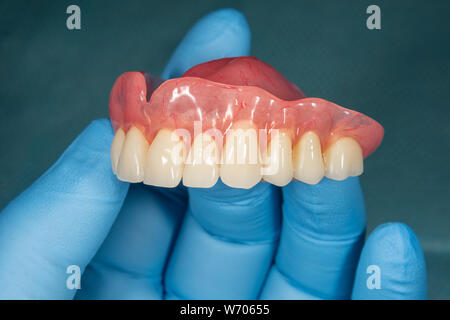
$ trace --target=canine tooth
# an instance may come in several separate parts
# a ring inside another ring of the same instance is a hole
[[[131,127],[127,133],[123,145],[117,167],[117,175],[120,180],[128,182],[141,182],[144,177],[144,166],[146,154],[149,145],[143,134],[135,127]]]
[[[292,145],[291,139],[286,132],[281,132],[272,134],[271,142],[269,144],[266,155],[267,162],[267,166],[263,168],[264,180],[278,186],[285,186],[292,180],[293,174]]]
[[[357,176],[362,174],[363,170],[363,155],[362,150],[358,143],[352,138],[346,137],[338,140],[331,146],[326,151],[324,154],[326,177],[336,180],[343,180],[350,176]]]
[[[222,164],[220,168],[220,175],[222,182],[231,187],[248,189],[256,185],[261,179],[261,171],[259,159],[259,149],[257,131],[255,127],[251,123],[243,122],[237,122],[227,134],[225,145],[222,154]]]
[[[157,134],[148,150],[145,168],[144,183],[146,184],[164,187],[174,187],[178,185],[183,174],[185,148],[183,140],[171,130],[166,129],[162,129]]]
[[[296,179],[309,184],[316,184],[323,178],[325,171],[322,156],[320,140],[318,135],[311,131],[307,131],[301,138],[294,147],[294,176]]]
[[[125,141],[125,134],[121,127],[119,128],[116,133],[113,140],[111,147],[111,159],[112,169],[115,175],[116,173],[117,175],[117,168],[120,156],[124,141]]]
[[[183,174],[183,184],[188,187],[193,187],[208,188],[215,185],[219,176],[219,152],[216,143],[212,137],[206,133],[198,134],[195,138],[190,150],[185,166]]]

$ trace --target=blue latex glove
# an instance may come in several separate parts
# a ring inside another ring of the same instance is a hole
[[[400,223],[385,224],[377,228],[363,245],[365,226],[365,212],[362,192],[357,177],[338,182],[325,179],[317,185],[312,186],[296,181],[281,189],[262,182],[250,190],[232,189],[220,183],[210,189],[166,189],[119,182],[112,173],[110,163],[110,147],[114,133],[108,120],[97,120],[90,124],[47,172],[7,206],[0,214],[0,296],[4,298],[107,299],[197,298],[216,299],[253,299],[258,297],[272,299],[320,298],[387,299],[426,299],[426,269],[423,254],[418,241],[412,230]],[[244,16],[235,10],[225,9],[208,14],[193,27],[176,50],[163,74],[165,78],[178,76],[193,65],[209,60],[229,56],[249,55],[250,32]],[[78,265],[83,273],[80,290],[67,289],[67,266]],[[380,272],[380,289],[369,289],[367,267],[377,265]]]

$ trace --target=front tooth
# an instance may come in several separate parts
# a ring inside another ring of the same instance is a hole
[[[123,145],[117,167],[117,175],[120,180],[128,182],[141,182],[144,177],[144,164],[147,151],[149,145],[143,134],[135,127],[131,127],[127,133]]]
[[[261,179],[261,169],[259,161],[259,148],[256,128],[251,123],[243,122],[237,122],[232,128],[227,135],[224,149],[222,153],[222,164],[220,168],[220,175],[222,182],[231,187],[248,189],[256,185]]]
[[[144,183],[146,184],[164,187],[174,187],[178,185],[183,174],[185,148],[183,140],[171,130],[163,129],[159,131],[148,150],[145,170]]]
[[[117,175],[117,168],[120,156],[125,139],[125,134],[121,127],[119,128],[116,133],[113,140],[111,147],[111,159],[112,169],[115,175],[116,173]]]
[[[362,174],[363,170],[363,155],[362,150],[358,143],[352,138],[346,137],[338,140],[331,146],[326,151],[324,154],[324,158],[326,171],[325,176],[334,180],[343,180],[350,176],[357,176]]]
[[[318,136],[313,131],[308,131],[303,135],[294,148],[294,176],[296,179],[309,184],[316,184],[324,177],[324,166],[322,156],[320,140]]]
[[[263,168],[264,180],[278,186],[285,186],[292,180],[293,174],[292,145],[291,139],[288,133],[284,132],[277,132],[271,134],[271,141],[268,147],[266,156],[268,166]]]
[[[208,188],[215,185],[219,176],[219,153],[215,140],[209,135],[205,133],[197,135],[191,147],[189,155],[187,159],[183,174],[183,184],[188,187]]]

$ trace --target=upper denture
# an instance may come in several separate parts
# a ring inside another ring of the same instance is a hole
[[[128,72],[123,74],[116,80],[111,93],[109,106],[112,123],[116,132],[120,129],[126,134],[130,128],[135,127],[141,132],[150,145],[160,130],[165,129],[173,130],[182,128],[188,130],[194,140],[194,122],[200,122],[202,132],[215,127],[224,135],[237,123],[250,122],[256,129],[263,129],[270,133],[271,129],[278,129],[287,134],[294,146],[305,133],[313,133],[318,136],[319,147],[325,156],[332,145],[342,138],[349,138],[360,146],[363,157],[368,157],[379,145],[383,137],[383,128],[378,122],[356,111],[344,108],[323,99],[306,97],[302,91],[269,65],[253,57],[239,57],[215,60],[195,66],[186,72],[182,77],[164,81],[143,72]]]

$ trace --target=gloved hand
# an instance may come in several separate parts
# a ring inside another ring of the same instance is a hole
[[[36,298],[49,299],[141,299],[164,298],[245,299],[263,298],[276,299],[319,298],[332,299],[426,299],[426,268],[419,242],[411,229],[400,223],[386,224],[376,228],[363,246],[366,219],[363,198],[358,177],[339,182],[325,179],[317,185],[312,186],[296,181],[281,189],[263,182],[249,190],[231,189],[221,183],[210,189],[159,188],[138,184],[131,185],[118,181],[111,171],[110,152],[113,133],[109,120],[97,120],[90,124],[47,172],[8,205],[0,214],[0,297],[11,299]],[[230,56],[249,55],[250,32],[243,14],[226,8],[207,15],[192,28],[176,50],[163,74],[165,78],[178,76],[192,66],[208,60]],[[83,273],[80,290],[69,289],[65,284],[74,269],[68,266],[78,266]]]

